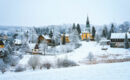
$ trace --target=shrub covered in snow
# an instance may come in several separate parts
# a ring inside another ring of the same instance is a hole
[[[89,52],[88,57],[87,57],[89,61],[92,61],[94,58],[94,56],[92,52]]]
[[[26,70],[26,69],[23,65],[19,65],[15,68],[15,72],[21,72]]]
[[[52,64],[48,62],[44,62],[46,63],[43,63],[42,67],[47,68],[45,69],[50,69],[52,66]]]
[[[77,66],[77,63],[71,60],[67,59],[57,59],[57,66],[58,68],[62,67],[66,67]]]
[[[4,63],[2,59],[0,59],[0,70],[2,73],[6,72],[6,67],[7,67],[5,63]]]
[[[31,57],[28,62],[29,66],[34,70],[39,66],[40,66],[40,57],[35,55]]]

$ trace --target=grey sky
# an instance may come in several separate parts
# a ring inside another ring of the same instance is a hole
[[[57,24],[70,24],[74,22],[76,23],[85,24],[86,18],[88,14],[91,24],[98,25],[108,24],[112,22],[119,23],[121,23],[125,21],[130,21],[130,0],[0,0],[0,25],[14,25],[25,26],[23,25],[30,26],[37,26]]]

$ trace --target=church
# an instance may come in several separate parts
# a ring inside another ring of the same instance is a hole
[[[90,25],[89,18],[87,16],[86,27],[84,31],[82,31],[81,35],[81,39],[84,40],[93,40],[95,38],[93,38],[91,33],[90,30]]]

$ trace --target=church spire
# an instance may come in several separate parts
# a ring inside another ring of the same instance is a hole
[[[90,28],[89,17],[87,15],[86,27],[87,31],[90,32]]]

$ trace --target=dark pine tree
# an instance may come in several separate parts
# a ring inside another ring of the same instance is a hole
[[[129,48],[129,44],[127,34],[125,34],[124,44],[124,48],[127,49]]]
[[[73,23],[72,30],[75,30],[76,28],[75,23]]]
[[[114,33],[114,24],[111,24],[111,33]]]
[[[77,30],[79,34],[81,33],[81,29],[79,24],[77,24]]]
[[[86,27],[88,31],[89,33],[90,31],[90,25],[89,18],[87,16]]]
[[[66,43],[65,34],[63,34],[62,44],[65,45]]]
[[[104,37],[106,37],[106,33],[104,28],[102,32],[102,37],[106,38]]]
[[[52,29],[49,34],[49,37],[52,38],[53,36],[53,34]]]
[[[112,38],[111,37],[111,33],[114,33],[114,24],[111,24],[111,28],[108,34],[107,40],[108,39]]]
[[[94,25],[92,28],[92,37],[95,38],[95,34],[96,32]]]

